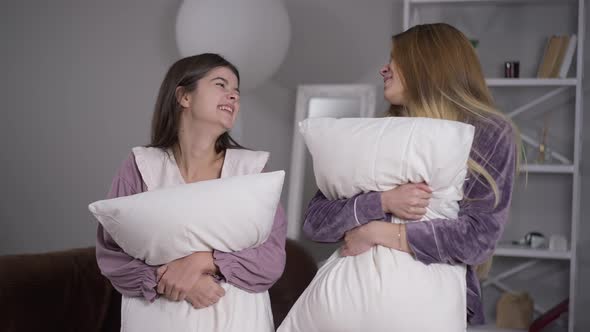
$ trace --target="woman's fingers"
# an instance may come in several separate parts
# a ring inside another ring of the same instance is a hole
[[[422,218],[426,213],[427,212],[426,208],[416,207],[412,207],[407,209],[405,213],[402,214],[404,215],[398,216],[402,219],[414,221],[422,219]]]
[[[183,301],[187,298],[188,294],[188,290],[184,288],[179,287],[176,289],[178,293],[176,297],[177,301]]]
[[[421,208],[426,208],[429,204],[429,200],[425,199],[421,199],[418,204],[417,206]]]
[[[350,256],[354,256],[354,252],[352,250],[348,249],[345,249],[341,251],[341,256],[346,257]]]
[[[406,215],[409,216],[422,216],[426,214],[427,210],[425,207],[415,206],[411,207],[409,207],[406,211]]]
[[[225,295],[225,290],[220,286],[216,291],[215,293],[218,298],[218,300]]]
[[[157,293],[161,294],[165,294],[166,289],[166,285],[164,280],[160,280],[157,287]]]
[[[193,287],[193,288],[186,293],[186,301],[192,304],[193,307],[198,309],[208,307],[216,303],[225,295],[225,291],[221,285],[210,275],[203,275],[197,282]]]
[[[174,286],[172,286],[171,288],[170,286],[170,290],[171,291],[167,292],[167,296],[170,300],[174,301],[178,301],[178,297],[179,293],[178,288]]]
[[[428,200],[432,198],[432,194],[424,191],[420,191],[419,197],[422,199],[424,199]]]
[[[422,207],[417,207],[413,208],[412,212],[414,215],[418,215],[422,216],[426,214],[427,211],[426,208]]]
[[[423,183],[418,183],[417,182],[416,187],[420,189],[426,193],[428,193],[430,196],[432,192],[432,190],[427,184]]]
[[[340,252],[341,256],[346,256],[347,250],[347,248],[345,244],[344,247],[343,245],[340,249]]]
[[[193,304],[192,304],[195,309],[200,309],[206,307],[200,300],[195,300]]]
[[[157,282],[159,282],[167,270],[168,266],[166,265],[161,265],[157,270]]]

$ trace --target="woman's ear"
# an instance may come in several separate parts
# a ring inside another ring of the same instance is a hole
[[[191,100],[191,95],[188,93],[186,91],[183,87],[177,87],[175,92],[175,96],[178,103],[182,108],[190,108]]]

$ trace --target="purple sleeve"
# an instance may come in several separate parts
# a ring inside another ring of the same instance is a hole
[[[303,231],[311,240],[319,242],[336,242],[340,241],[348,230],[375,220],[382,220],[387,217],[382,208],[380,192],[371,192],[357,195],[349,199],[329,200],[325,197],[321,191],[318,191],[309,204],[305,217]]]
[[[114,288],[122,294],[129,297],[144,297],[147,301],[152,301],[158,296],[155,290],[156,282],[156,271],[157,267],[147,265],[142,261],[134,258],[125,253],[115,242],[99,223],[97,232],[96,251],[96,257],[98,265],[103,275],[109,279]],[[111,188],[108,194],[107,198],[112,198],[126,196],[136,194],[145,191],[144,185],[139,172],[136,167],[133,153],[124,162],[113,181]]]
[[[489,145],[487,150],[485,142],[482,150],[492,151],[488,154],[487,160],[478,160],[496,181],[500,197],[496,207],[494,193],[486,181],[473,176],[465,185],[466,198],[460,202],[460,210],[457,220],[433,220],[407,224],[407,236],[408,242],[417,259],[426,264],[439,263],[476,265],[484,263],[493,253],[497,242],[500,238],[508,218],[515,170],[516,150],[511,130],[501,135],[494,145]]]
[[[287,230],[287,224],[285,214],[283,208],[279,206],[276,213],[274,223],[269,237],[264,243],[257,247],[229,253],[218,251],[214,251],[214,260],[226,282],[249,292],[262,292],[268,290],[282,275],[286,261],[285,246]]]

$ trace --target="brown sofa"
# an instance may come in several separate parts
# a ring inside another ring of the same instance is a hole
[[[0,332],[25,331],[82,331],[86,332],[99,331],[120,331],[120,295],[101,274],[96,263],[94,247],[50,253],[0,256]],[[286,248],[287,256],[287,264],[282,277],[270,290],[271,303],[276,327],[280,324],[293,304],[309,283],[317,271],[316,265],[310,255],[299,245],[288,239]]]

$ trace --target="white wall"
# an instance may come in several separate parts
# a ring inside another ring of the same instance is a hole
[[[168,66],[178,58],[174,40],[174,19],[180,0],[78,1],[71,0],[41,1],[0,2],[0,33],[3,48],[0,53],[1,145],[0,254],[45,251],[93,245],[95,225],[86,208],[89,202],[104,197],[115,171],[132,146],[145,144],[148,138],[150,117],[159,84]],[[244,94],[240,127],[241,142],[249,147],[272,151],[270,169],[288,169],[290,154],[295,93],[298,83],[380,83],[378,68],[388,59],[391,33],[401,31],[401,0],[286,0],[292,25],[292,42],[285,62],[271,81],[251,93]],[[573,6],[538,5],[489,7],[453,7],[452,11],[424,8],[423,19],[446,19],[480,41],[479,50],[486,75],[500,76],[502,61],[509,59],[520,59],[522,76],[533,75],[547,34],[574,31]],[[529,230],[536,207],[551,203],[555,205],[555,215],[562,215],[571,197],[567,188],[536,176],[529,179],[530,185],[513,211],[516,216],[507,230],[507,238],[517,236]],[[589,226],[582,222],[580,248],[580,280],[590,277]],[[556,115],[555,141],[567,151],[572,135],[565,130],[572,119],[566,115]],[[506,108],[526,97],[505,92],[498,104]],[[586,133],[583,171],[590,175],[590,133]],[[580,282],[579,309],[590,304],[590,289]],[[542,211],[543,225],[549,231],[560,230],[559,222]],[[325,257],[332,250],[309,245],[317,258]],[[537,190],[537,186],[553,188],[554,199]],[[584,197],[589,195],[590,181],[584,176]],[[530,129],[534,132],[540,121],[529,118]],[[578,316],[580,324],[590,322],[580,309]],[[586,203],[582,217],[590,212],[590,207]],[[385,102],[379,101],[380,110],[385,108]],[[586,129],[590,123],[590,116],[586,116]]]
[[[159,84],[168,66],[177,56],[173,38],[174,16],[178,3],[167,1],[51,1],[13,1],[0,4],[0,30],[3,35],[0,56],[2,115],[0,126],[2,134],[2,198],[0,202],[0,218],[3,230],[0,234],[0,253],[33,252],[92,245],[95,227],[86,207],[89,202],[105,196],[115,171],[132,146],[146,143],[151,113]]]
[[[2,199],[0,203],[0,221],[4,229],[0,234],[0,254],[54,250],[79,246],[93,245],[95,225],[86,208],[89,202],[104,197],[117,168],[133,146],[147,143],[152,110],[159,85],[168,66],[179,57],[174,40],[174,20],[180,1],[84,1],[60,0],[50,2],[28,0],[0,3],[0,31],[3,43],[0,55],[2,114],[0,125],[2,136]],[[379,83],[377,69],[387,56],[393,5],[384,0],[376,1],[370,6],[357,1],[324,1],[299,0],[286,2],[292,20],[293,36],[289,54],[283,66],[271,81],[251,93],[244,94],[239,134],[242,143],[249,147],[271,151],[270,169],[287,169],[289,165],[295,90],[299,83],[342,83],[361,80]]]

